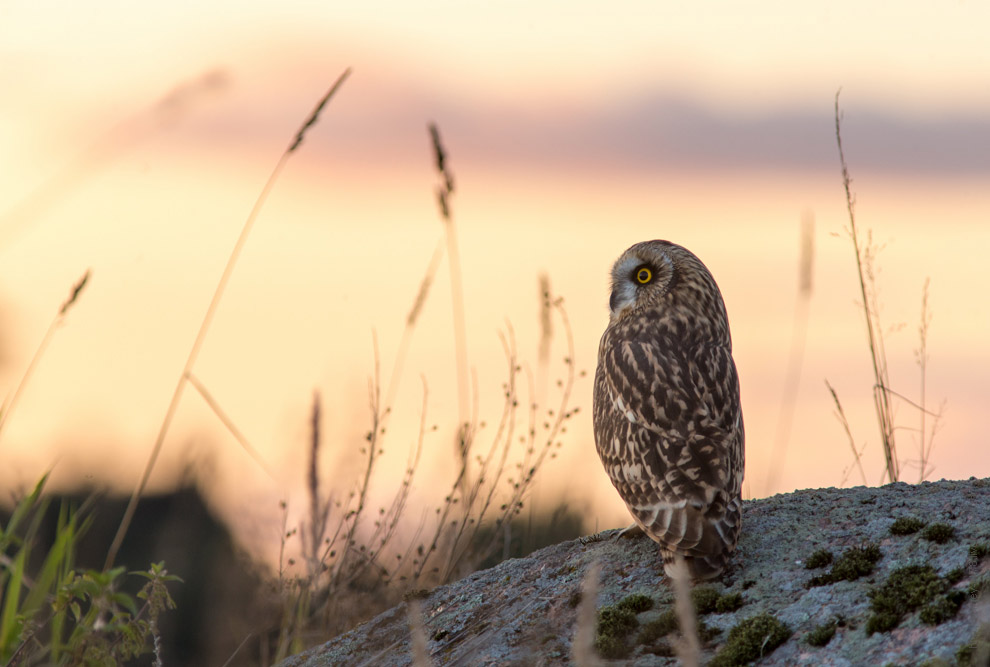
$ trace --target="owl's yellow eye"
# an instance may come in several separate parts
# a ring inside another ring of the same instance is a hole
[[[636,273],[636,278],[637,282],[641,284],[645,284],[649,283],[653,279],[653,275],[650,269],[646,267],[640,267]]]

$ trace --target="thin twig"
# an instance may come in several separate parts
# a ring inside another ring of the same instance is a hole
[[[792,326],[791,345],[777,425],[768,474],[764,491],[767,496],[775,489],[785,462],[798,396],[807,335],[809,308],[813,284],[814,222],[814,217],[811,212],[807,212],[802,216],[799,267],[798,293]]]
[[[70,308],[74,305],[88,281],[91,272],[88,268],[83,276],[73,287],[68,298],[63,303],[51,321],[25,371],[11,395],[6,399],[0,409],[0,433],[4,426],[22,394],[23,390],[47,347],[57,327],[62,321]]]
[[[192,102],[202,99],[206,94],[224,88],[229,80],[224,70],[211,70],[193,79],[181,82],[160,99],[121,122],[99,137],[6,211],[0,211],[0,245],[11,242],[45,211],[62,202],[82,185],[127,150],[142,141],[189,109]]]
[[[680,626],[680,636],[672,643],[678,657],[684,667],[699,667],[701,651],[697,628],[697,623],[694,606],[691,599],[691,580],[687,566],[682,556],[675,554],[675,559],[670,571],[670,577],[675,596],[675,612]]]
[[[458,392],[459,418],[459,433],[468,422],[468,405],[469,399],[467,347],[463,287],[455,222],[451,213],[449,201],[454,189],[453,176],[447,165],[447,156],[441,141],[438,126],[431,122],[428,127],[434,152],[436,166],[441,182],[437,189],[437,196],[447,241],[447,253],[450,271]]]
[[[856,448],[854,439],[851,430],[840,401],[835,390],[826,378],[825,383],[833,398],[837,411],[837,417],[845,430],[857,466],[860,472],[864,486],[867,482],[860,455]]]
[[[869,239],[865,253],[860,244],[855,219],[855,198],[851,191],[851,181],[844,155],[841,136],[841,114],[839,104],[840,88],[835,97],[835,130],[850,225],[848,231],[855,249],[856,263],[867,330],[871,359],[876,385],[880,387],[889,387],[886,359],[883,346],[882,332],[879,325],[876,304],[875,289],[868,295],[866,274],[872,277],[872,243]],[[887,476],[891,482],[897,481],[899,476],[893,430],[893,417],[888,395],[885,391],[874,391],[874,400],[886,464]],[[875,306],[871,310],[871,302]]]
[[[577,621],[575,633],[571,649],[571,657],[576,667],[599,667],[604,664],[595,650],[596,610],[599,587],[600,569],[600,563],[596,560],[590,564],[582,581],[581,598],[577,612]]]
[[[306,132],[315,122],[325,105],[351,73],[348,67],[323,97],[296,133],[288,148],[284,151],[265,184],[245,222],[225,266],[179,377],[167,410],[141,478],[132,495],[113,541],[110,546],[104,566],[104,572],[113,566],[116,556],[133,519],[137,503],[149,480],[163,446],[165,438],[179,404],[188,375],[192,370],[220,301],[242,250],[258,215],[289,157],[300,145]]]
[[[191,371],[185,378],[190,382],[221,422],[230,432],[249,456],[259,465],[270,478],[274,480],[275,476],[271,469],[257,450],[251,444],[229,416],[225,413],[205,386]]]
[[[420,606],[418,601],[413,599],[407,602],[407,612],[409,620],[411,645],[412,645],[412,663],[413,667],[431,667],[433,663],[430,657],[423,616]]]

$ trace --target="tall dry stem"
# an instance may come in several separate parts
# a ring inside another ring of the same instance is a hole
[[[11,413],[19,400],[24,388],[48,346],[55,331],[66,315],[68,311],[76,302],[89,279],[91,273],[88,268],[83,276],[73,287],[68,298],[64,301],[50,323],[25,371],[14,390],[4,401],[0,409],[0,433],[6,424]]]
[[[861,452],[857,450],[850,426],[836,391],[826,379],[825,383],[833,399],[836,409],[836,415],[845,430],[854,458],[855,464],[859,471],[864,485],[868,482],[862,465],[861,456]],[[839,486],[844,485],[852,466],[850,467],[843,476]]]
[[[440,180],[437,190],[437,198],[446,237],[452,297],[452,305],[458,390],[459,422],[457,437],[458,454],[467,461],[466,447],[469,436],[466,431],[470,422],[469,409],[469,399],[468,364],[463,286],[463,280],[460,264],[456,225],[450,207],[450,199],[454,191],[454,179],[447,163],[447,154],[442,144],[438,128],[435,123],[430,123],[428,128],[434,153],[435,164]]]
[[[920,460],[919,482],[923,481],[934,470],[930,463],[930,458],[935,436],[939,428],[944,407],[944,400],[937,412],[931,412],[928,408],[927,400],[928,338],[932,317],[929,305],[929,295],[930,279],[926,278],[922,291],[921,315],[918,329],[919,339],[919,346],[915,351],[916,361],[919,367],[920,382],[918,410],[920,417],[919,438]]]
[[[813,288],[814,237],[814,214],[807,210],[802,216],[801,227],[797,303],[795,307],[791,338],[791,345],[771,459],[764,495],[769,495],[775,488],[784,465],[797,402],[807,336],[809,306]]]
[[[221,90],[227,85],[228,77],[225,71],[217,69],[205,72],[196,78],[181,82],[156,102],[119,123],[97,139],[10,208],[0,213],[0,245],[11,242],[45,212],[69,197],[85,183],[123,153],[174,121],[207,95]]]
[[[596,559],[589,565],[582,581],[581,598],[577,612],[577,620],[575,633],[571,648],[571,657],[576,667],[601,667],[604,663],[598,655],[595,648],[596,622],[596,609],[600,583],[600,565]]]
[[[164,418],[141,477],[131,497],[106,558],[104,570],[108,570],[113,566],[117,554],[133,519],[137,503],[149,480],[163,446],[165,438],[179,404],[187,379],[193,368],[218,306],[255,221],[287,161],[300,146],[306,133],[315,123],[324,107],[348,77],[351,70],[347,68],[321,99],[294,135],[288,147],[282,154],[265,184],[246,220],[230,254],[179,377]]]
[[[675,555],[675,560],[670,572],[670,577],[675,596],[675,611],[680,629],[680,636],[674,640],[673,647],[683,667],[698,667],[700,663],[701,652],[700,641],[697,630],[697,621],[694,606],[691,599],[691,578],[683,558],[679,555]]]
[[[842,116],[839,105],[840,90],[835,95],[835,130],[849,221],[847,232],[854,246],[862,303],[875,382],[873,393],[875,409],[886,465],[886,475],[891,483],[899,480],[899,469],[895,441],[893,412],[891,402],[890,386],[882,330],[880,326],[873,263],[875,251],[869,232],[866,245],[861,243],[855,217],[855,198],[851,191],[851,180],[844,155],[841,134],[841,122]]]
[[[432,667],[433,663],[430,656],[422,611],[418,601],[414,599],[407,601],[407,613],[409,618],[410,634],[412,653],[412,667]]]

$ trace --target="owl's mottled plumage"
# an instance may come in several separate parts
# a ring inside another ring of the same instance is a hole
[[[696,256],[681,246],[660,239],[637,244],[628,249],[613,265],[609,323],[601,339],[595,379],[593,419],[597,449],[607,473],[637,523],[660,547],[667,573],[677,553],[683,557],[694,580],[719,577],[736,546],[741,520],[741,488],[744,471],[744,428],[727,316],[721,294],[710,272]]]

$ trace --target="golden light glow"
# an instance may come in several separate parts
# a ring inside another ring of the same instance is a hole
[[[842,483],[853,458],[823,380],[839,391],[872,485],[883,470],[872,412],[872,381],[831,121],[834,92],[841,86],[859,224],[884,248],[877,261],[892,380],[915,402],[919,380],[914,356],[922,283],[931,276],[929,406],[948,401],[933,455],[934,477],[990,476],[990,459],[980,447],[985,397],[990,394],[990,319],[973,297],[985,283],[990,164],[965,147],[990,142],[985,122],[959,151],[929,156],[924,146],[870,144],[874,129],[908,123],[907,138],[937,125],[950,142],[955,119],[979,119],[990,108],[985,40],[990,8],[979,4],[900,3],[894,15],[843,1],[817,11],[792,3],[663,6],[642,1],[607,13],[593,5],[429,3],[220,3],[141,6],[109,2],[51,8],[42,3],[6,4],[0,22],[0,179],[0,394],[12,392],[68,288],[89,267],[93,280],[52,340],[0,438],[0,485],[29,484],[54,464],[54,481],[67,487],[85,480],[130,490],[146,458],[188,350],[234,240],[271,169],[316,99],[346,65],[355,72],[287,166],[255,226],[194,372],[275,471],[272,480],[242,451],[195,392],[187,391],[152,483],[166,485],[190,465],[208,469],[214,500],[227,514],[275,512],[277,498],[301,498],[309,401],[315,387],[324,397],[327,478],[347,483],[369,417],[367,386],[377,344],[383,377],[391,372],[405,319],[441,234],[425,123],[439,123],[456,180],[452,206],[460,240],[470,353],[482,419],[495,420],[506,364],[498,334],[512,327],[522,361],[536,368],[539,337],[537,275],[547,272],[573,323],[577,365],[588,372],[574,390],[583,413],[570,426],[561,455],[541,472],[539,503],[567,493],[601,527],[623,523],[625,513],[595,459],[590,426],[591,373],[607,313],[608,266],[627,246],[649,237],[685,244],[706,262],[724,291],[741,379],[747,430],[747,495]],[[447,480],[457,404],[448,276],[443,264],[417,326],[391,418],[385,478],[401,475],[427,380],[429,421],[442,427],[427,443],[418,501],[430,504],[430,475]],[[814,287],[794,421],[778,487],[767,487],[798,288],[799,220],[806,209],[816,216]],[[905,480],[916,480],[915,410],[900,403]],[[535,389],[551,405],[564,351],[557,337],[547,385]]]

